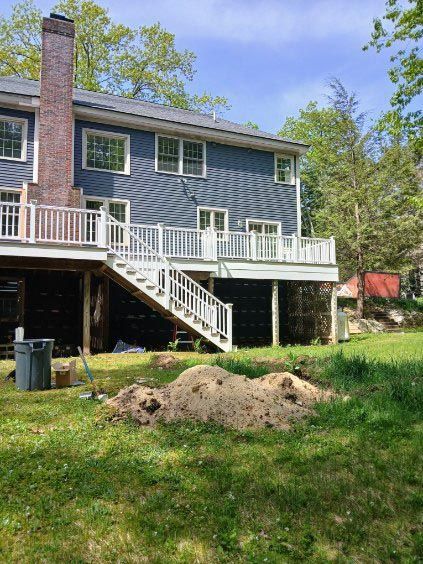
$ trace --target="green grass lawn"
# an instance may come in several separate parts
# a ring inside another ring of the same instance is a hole
[[[77,398],[83,388],[18,393],[11,382],[4,383],[4,376],[14,365],[9,361],[0,362],[0,562],[282,562],[287,561],[336,562],[418,562],[423,558],[423,538],[420,518],[422,506],[422,419],[423,333],[413,332],[402,334],[362,335],[339,347],[319,346],[241,350],[228,356],[246,364],[253,357],[311,354],[319,358],[313,377],[349,396],[317,407],[317,413],[288,432],[268,429],[256,432],[227,430],[215,425],[188,422],[143,429],[128,421],[113,425],[107,421],[107,408],[102,404]],[[217,360],[210,355],[178,353],[182,363],[178,370],[164,371],[149,369],[150,355],[99,355],[88,360],[98,381],[110,394],[142,377],[154,377],[160,383],[174,379],[186,366]]]

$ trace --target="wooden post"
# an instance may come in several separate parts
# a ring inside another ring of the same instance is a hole
[[[272,280],[272,346],[279,346],[279,298],[278,294],[279,284],[278,280]]]
[[[337,292],[336,283],[333,283],[332,287],[331,302],[331,338],[333,344],[338,344],[338,329],[337,306]]]
[[[208,291],[209,293],[214,295],[214,278],[210,276],[208,279]]]
[[[90,354],[90,343],[91,337],[90,324],[91,320],[90,309],[91,283],[91,272],[89,271],[84,272],[83,297],[83,354]]]

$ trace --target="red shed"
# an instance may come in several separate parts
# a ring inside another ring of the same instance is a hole
[[[400,275],[397,273],[392,273],[373,271],[366,271],[364,281],[364,289],[366,297],[399,298],[400,296]],[[355,275],[345,283],[340,286],[338,294],[343,296],[357,298],[357,276]]]

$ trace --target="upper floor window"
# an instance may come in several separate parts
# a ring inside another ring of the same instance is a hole
[[[106,171],[130,175],[130,139],[129,135],[123,135],[100,131],[85,129],[83,131],[83,168],[102,171]]]
[[[192,176],[196,176],[205,177],[205,143],[158,135],[157,140],[156,171]]]
[[[295,160],[294,156],[290,155],[275,155],[275,182],[280,183],[295,184]]]
[[[0,116],[0,158],[22,161],[26,160],[27,128],[27,119],[18,119]]]
[[[198,208],[198,228],[201,230],[205,230],[208,228],[213,227],[216,231],[221,232],[228,230],[228,214],[227,210],[222,209],[208,208]]]

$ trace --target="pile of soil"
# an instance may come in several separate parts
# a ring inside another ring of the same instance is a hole
[[[200,365],[186,370],[173,382],[160,388],[152,388],[141,385],[134,385],[120,391],[116,397],[107,402],[114,407],[117,419],[129,416],[142,425],[153,425],[160,420],[166,422],[184,419],[200,421],[212,421],[231,428],[242,429],[268,427],[283,429],[289,428],[291,423],[312,412],[312,405],[318,401],[327,401],[333,395],[287,372],[270,374],[256,379],[250,379],[244,376],[232,374],[218,366]]]
[[[151,365],[150,363],[151,368],[160,369],[172,369],[177,367],[180,363],[176,357],[171,354],[165,353],[161,353],[152,356]]]

